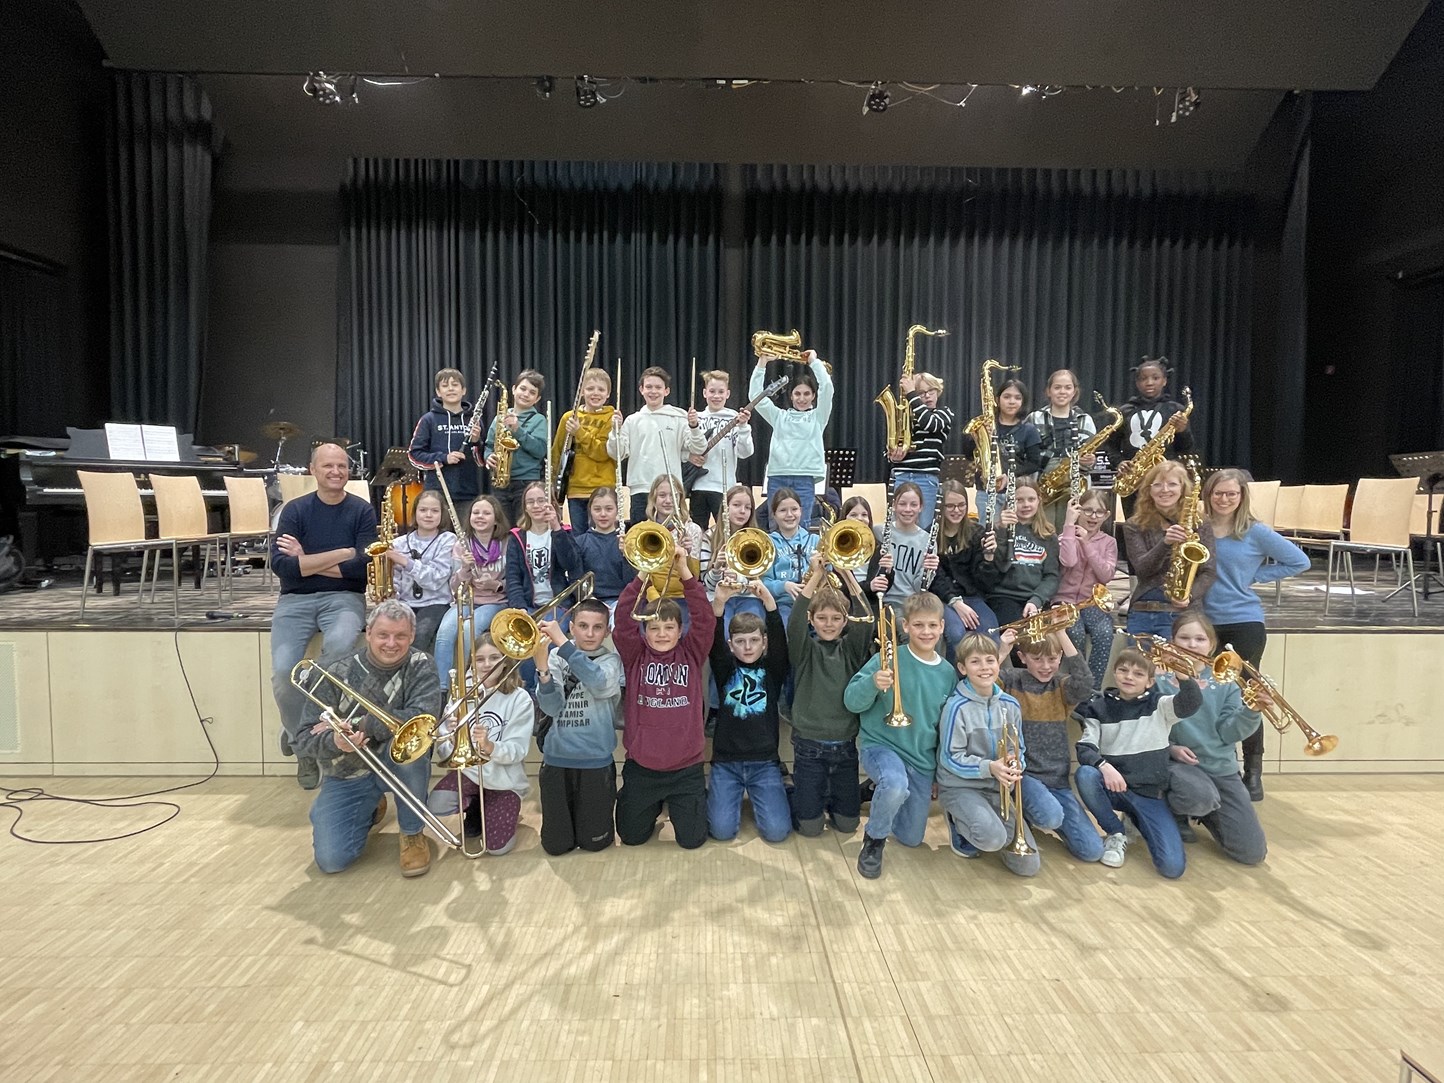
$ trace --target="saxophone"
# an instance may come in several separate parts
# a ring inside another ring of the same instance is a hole
[[[996,396],[992,381],[992,373],[997,370],[1018,372],[1019,366],[1005,366],[993,359],[984,361],[980,383],[981,413],[969,422],[965,430],[975,441],[974,459],[978,478],[977,485],[979,489],[991,494],[997,492],[997,481],[1002,475],[1001,464],[997,454]]]
[[[1191,489],[1185,501],[1179,523],[1187,533],[1186,539],[1174,546],[1164,580],[1164,591],[1169,600],[1180,605],[1186,605],[1191,599],[1191,591],[1198,569],[1210,559],[1208,547],[1201,541],[1198,528],[1203,516],[1200,475],[1196,464],[1190,460],[1185,463],[1189,476]]]
[[[515,436],[503,422],[504,417],[510,412],[508,390],[501,382],[497,380],[498,398],[497,414],[494,422],[495,432],[493,449],[494,465],[492,472],[492,483],[495,488],[505,488],[510,482],[512,456],[519,447],[519,443]]]
[[[1081,496],[1089,487],[1079,471],[1079,459],[1086,454],[1095,453],[1123,425],[1123,415],[1119,409],[1109,406],[1100,394],[1095,392],[1095,398],[1104,412],[1113,415],[1113,420],[1093,436],[1077,445],[1065,461],[1054,466],[1042,474],[1039,480],[1040,497],[1046,506],[1066,496],[1071,497]]]
[[[393,497],[394,484],[386,488],[382,503],[378,533],[378,540],[367,546],[366,553],[370,560],[367,570],[366,599],[373,605],[396,595],[391,565],[385,555],[395,540]]]
[[[932,330],[920,324],[915,324],[908,328],[898,395],[894,395],[892,384],[885,387],[873,401],[885,411],[886,435],[885,451],[907,450],[913,444],[911,406],[906,393],[902,391],[902,381],[915,376],[915,341],[918,334],[925,334],[932,337],[945,337],[949,332],[945,329]]]
[[[1190,416],[1194,406],[1189,387],[1182,390],[1185,407],[1182,411],[1167,420],[1156,435],[1149,440],[1130,460],[1120,465],[1115,476],[1114,491],[1118,496],[1129,496],[1136,492],[1146,472],[1164,459],[1167,450],[1175,438],[1181,426]]]

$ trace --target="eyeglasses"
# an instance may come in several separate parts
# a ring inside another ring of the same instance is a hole
[[[944,505],[945,510],[950,511],[965,511],[968,506],[966,502],[949,502]]]
[[[1239,491],[1233,491],[1215,490],[1212,495],[1214,498],[1227,499],[1241,499],[1242,493]]]
[[[548,497],[543,496],[529,497],[524,501],[527,506],[542,506],[546,505],[550,502]]]
[[[1107,513],[1106,509],[1096,508],[1082,508],[1080,514],[1088,516],[1099,517],[1105,516]]]

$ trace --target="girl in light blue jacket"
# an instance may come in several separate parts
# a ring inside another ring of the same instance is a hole
[[[823,435],[831,414],[834,388],[830,372],[813,350],[804,352],[810,371],[799,376],[789,392],[791,408],[784,410],[767,397],[758,402],[757,411],[772,426],[773,432],[769,448],[766,495],[769,508],[776,492],[784,487],[794,490],[798,495],[804,524],[811,522],[817,485],[827,479]],[[749,383],[749,397],[756,397],[764,388],[769,355],[761,354]]]

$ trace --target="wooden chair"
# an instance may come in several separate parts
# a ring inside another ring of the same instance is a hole
[[[265,480],[257,477],[228,477],[224,479],[227,490],[229,521],[225,567],[232,576],[234,543],[238,540],[259,540],[265,542],[262,577],[263,588],[269,589],[271,582],[270,545],[272,536],[271,515]],[[229,594],[234,595],[234,581]]]
[[[307,493],[315,490],[317,486],[315,478],[310,474],[294,474],[282,473],[277,475],[277,481],[283,505]]]
[[[1359,481],[1354,500],[1348,541],[1338,538],[1330,541],[1324,612],[1329,612],[1335,553],[1339,554],[1345,562],[1352,595],[1354,580],[1352,556],[1356,553],[1389,555],[1403,559],[1408,578],[1400,577],[1400,585],[1383,600],[1387,601],[1403,590],[1409,590],[1414,616],[1418,617],[1418,601],[1412,551],[1410,524],[1417,479],[1410,477],[1389,479],[1364,478]]]
[[[179,558],[182,548],[203,547],[204,554],[197,579],[197,586],[201,585],[211,549],[214,545],[219,569],[220,555],[228,548],[228,536],[223,532],[210,532],[206,505],[196,476],[175,477],[153,474],[150,480],[155,497],[159,538],[169,544],[172,560],[173,584],[173,616],[178,616],[180,577]],[[152,575],[151,598],[153,602],[159,574],[159,559],[156,560]],[[217,572],[217,604],[222,601],[223,576]]]
[[[91,584],[91,574],[95,556],[111,555],[113,561],[122,554],[139,553],[141,557],[141,586],[138,601],[142,600],[150,555],[170,543],[147,538],[144,512],[135,475],[130,473],[82,471],[77,472],[83,491],[88,521],[88,540],[80,612],[83,620]],[[118,573],[115,585],[118,593]]]
[[[1300,508],[1305,486],[1281,486],[1277,491],[1275,499],[1273,528],[1281,534],[1290,535],[1297,531],[1300,520]]]
[[[345,486],[345,491],[350,494],[360,497],[370,503],[372,502],[372,494],[370,484],[366,480],[354,479],[347,482]]]
[[[1277,481],[1249,481],[1248,488],[1250,510],[1257,520],[1276,529],[1275,519],[1281,483]]]

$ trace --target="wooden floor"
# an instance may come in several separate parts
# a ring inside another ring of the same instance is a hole
[[[1256,870],[1227,863],[1207,841],[1189,848],[1190,869],[1180,882],[1159,879],[1138,844],[1121,870],[1071,863],[1054,838],[1043,839],[1044,869],[1035,881],[1016,880],[991,858],[965,862],[951,855],[936,811],[923,848],[888,847],[883,879],[863,882],[854,867],[861,836],[765,843],[753,835],[686,853],[664,837],[644,847],[553,859],[540,852],[535,797],[527,802],[518,850],[474,863],[447,854],[419,881],[398,876],[394,815],[353,870],[326,878],[310,862],[307,795],[282,778],[219,778],[178,796],[182,816],[128,842],[60,847],[0,841],[4,992],[0,1000],[0,1079],[21,1080],[462,1080],[736,1081],[933,1080],[1063,1081],[1394,1080],[1399,1048],[1444,1034],[1444,777],[1335,776],[1274,778],[1262,809],[1271,857]],[[109,811],[46,803],[25,814],[23,830],[54,839],[118,833],[154,819],[156,810]],[[144,780],[42,780],[53,793],[138,793]]]

